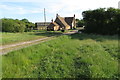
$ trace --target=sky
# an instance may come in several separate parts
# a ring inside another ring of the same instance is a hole
[[[20,20],[25,18],[29,20],[29,21],[34,23],[37,22],[44,22],[44,9],[45,7],[46,16],[46,20],[47,22],[51,22],[51,19],[55,20],[56,16],[56,14],[58,14],[63,17],[70,17],[74,16],[75,13],[76,18],[81,19],[82,19],[82,12],[88,10],[92,9],[91,10],[99,8],[106,8],[111,7],[118,8],[118,4],[119,0],[1,0],[0,3],[0,18],[7,18],[20,19]]]

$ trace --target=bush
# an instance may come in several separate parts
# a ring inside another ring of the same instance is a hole
[[[22,21],[10,19],[2,19],[2,31],[5,32],[24,32],[25,28],[25,25]]]
[[[84,20],[80,20],[78,18],[76,22],[78,23],[76,23],[77,27],[83,27],[84,25]]]
[[[88,33],[102,34],[104,35],[108,34],[106,35],[113,35],[118,33],[120,25],[120,21],[119,23],[120,19],[120,9],[108,8],[107,9],[103,8],[100,8],[98,9],[85,11],[81,14],[83,15],[83,19],[85,22],[85,32]]]
[[[34,24],[30,22],[26,19],[18,20],[19,19],[14,20],[14,19],[3,18],[2,21],[2,32],[22,32],[27,31],[25,32],[30,31],[33,29],[34,25]]]
[[[35,24],[31,22],[30,22],[26,19],[22,19],[21,21],[25,23],[26,29],[25,27],[25,32],[27,32],[33,30],[34,27],[35,29]]]
[[[2,19],[4,20],[2,20],[2,24],[3,28],[2,26],[2,31],[8,32],[9,30],[9,32],[14,31],[14,29],[13,20]]]
[[[61,30],[61,32],[65,32],[65,30]]]

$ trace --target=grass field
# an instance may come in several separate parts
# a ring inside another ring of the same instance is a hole
[[[32,40],[45,37],[48,36],[52,36],[57,35],[53,33],[55,32],[51,32],[41,31],[39,32],[31,32],[17,33],[4,33],[6,32],[0,33],[3,35],[0,35],[0,36],[2,39],[0,42],[0,44],[4,45],[7,44],[15,43],[20,42]]]
[[[104,36],[96,35],[88,34],[90,35],[84,34],[75,34],[73,35],[64,35],[57,38],[53,40],[39,44],[32,46],[16,51],[14,51],[2,56],[2,63],[3,78],[117,78],[118,76],[118,60],[120,57],[118,54],[118,37],[116,36]]]

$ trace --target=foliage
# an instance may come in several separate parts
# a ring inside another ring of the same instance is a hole
[[[2,32],[20,32],[29,31],[33,28],[31,27],[34,27],[34,24],[30,22],[26,19],[19,20],[17,19],[13,20],[15,19],[3,18],[2,21]]]
[[[117,34],[119,30],[120,24],[120,9],[110,8],[105,9],[107,8],[100,8],[98,9],[85,11],[82,13],[83,17],[83,19],[85,22],[85,32],[88,33],[102,34],[106,34],[110,35]]]
[[[14,51],[2,56],[2,60],[4,64],[2,65],[3,77],[4,78],[110,78],[118,78],[118,59],[119,59],[117,55],[118,51],[118,45],[117,36],[106,36],[94,35],[80,34],[82,35],[76,34],[72,34],[74,35],[67,35],[61,36],[53,40],[39,44],[29,47],[16,51]]]
[[[3,20],[2,18],[2,31],[5,32],[24,32],[25,26],[24,22],[18,20],[8,19],[4,18]]]
[[[28,20],[24,18],[25,19],[20,20],[26,23],[30,21]]]
[[[83,27],[85,25],[84,20],[80,19],[82,20],[76,19],[77,24],[76,22],[77,26],[78,27]]]
[[[30,23],[27,19],[22,19],[21,22],[22,20],[25,24],[26,25],[25,32],[31,31],[35,26],[35,23],[34,25],[31,21]]]

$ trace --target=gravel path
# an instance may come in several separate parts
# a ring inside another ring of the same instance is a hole
[[[21,42],[13,44],[6,45],[2,46],[0,46],[0,55],[3,54],[5,54],[11,51],[21,49],[19,48],[23,48],[31,45],[41,43],[39,42],[44,42],[49,39],[53,39],[51,38],[54,37],[54,36],[50,37],[47,37],[34,40],[31,41]],[[64,35],[70,35],[78,32],[78,30],[75,30],[70,32],[64,33],[62,34]]]
[[[0,50],[3,49],[4,49],[17,46],[27,44],[33,43],[39,41],[44,40],[49,38],[47,37],[43,38],[42,38],[35,40],[29,41],[17,43],[16,44],[12,44],[8,45],[0,46]]]
[[[42,38],[35,40],[30,41],[15,43],[17,44],[12,44],[8,45],[0,46],[0,55],[3,54],[7,53],[11,51],[15,50],[29,46],[35,43],[36,44],[42,42],[44,42],[49,39],[53,37],[44,37],[46,38]]]

